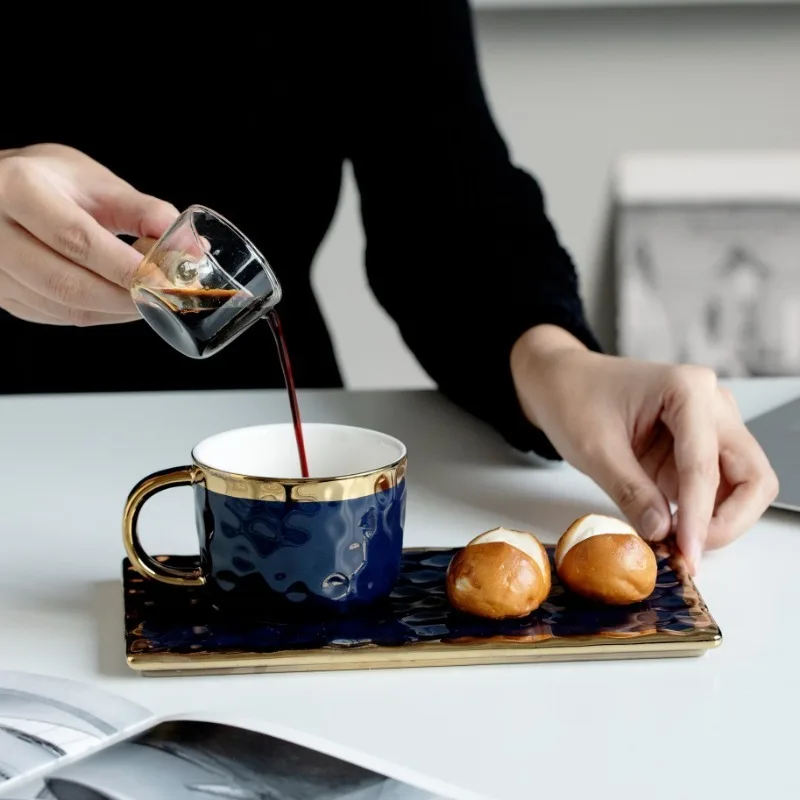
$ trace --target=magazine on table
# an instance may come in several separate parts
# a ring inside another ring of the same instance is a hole
[[[478,796],[389,764],[379,763],[365,755],[294,731],[232,715],[211,714],[162,717],[119,696],[83,684],[49,676],[0,670],[0,798],[67,800],[310,800],[479,800]]]

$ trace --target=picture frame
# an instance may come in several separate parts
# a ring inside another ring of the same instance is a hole
[[[710,367],[722,378],[800,375],[800,151],[794,152],[664,153],[633,153],[619,160],[615,184],[616,218],[614,252],[617,310],[617,351],[622,356],[666,363],[691,363]]]

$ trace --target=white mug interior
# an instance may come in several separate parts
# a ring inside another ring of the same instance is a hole
[[[302,478],[293,424],[281,423],[240,428],[212,435],[196,445],[192,453],[195,463],[215,470],[259,478],[292,480]],[[377,431],[344,425],[321,423],[303,423],[303,429],[310,479],[331,479],[371,472],[392,466],[406,455],[406,446],[395,438]]]

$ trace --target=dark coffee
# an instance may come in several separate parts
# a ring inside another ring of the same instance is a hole
[[[237,289],[175,288],[160,289],[160,294],[165,298],[174,302],[180,311],[194,311],[215,310],[238,295],[244,300],[250,297],[249,293]]]
[[[309,474],[302,424],[292,367],[280,317],[274,309],[267,314],[267,319],[274,335],[288,393],[302,477],[307,478]]]
[[[224,345],[230,338],[244,328],[246,323],[242,318],[244,312],[248,321],[252,315],[247,313],[247,305],[253,302],[250,293],[233,289],[207,289],[159,288],[139,287],[134,294],[134,300],[142,316],[155,331],[186,356],[199,359],[207,357]]]
[[[212,354],[245,328],[254,317],[263,313],[249,292],[235,289],[156,288],[140,287],[134,292],[134,299],[141,314],[156,332],[187,356],[195,358],[204,358]],[[300,466],[301,476],[307,478],[309,473],[298,400],[290,358],[280,318],[276,311],[272,310],[265,314],[275,339],[288,394]]]

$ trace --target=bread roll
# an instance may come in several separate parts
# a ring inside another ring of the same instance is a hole
[[[657,562],[652,548],[627,522],[603,515],[590,514],[577,519],[561,537],[556,548],[555,559],[556,572],[561,582],[568,590],[592,600],[611,605],[628,605],[645,599],[654,591],[657,574]]]
[[[446,590],[448,599],[453,607],[465,613],[492,619],[521,618],[535,611],[547,597],[551,587],[551,573],[548,555],[539,540],[531,533],[502,528],[498,528],[477,536],[455,555],[447,569]]]

